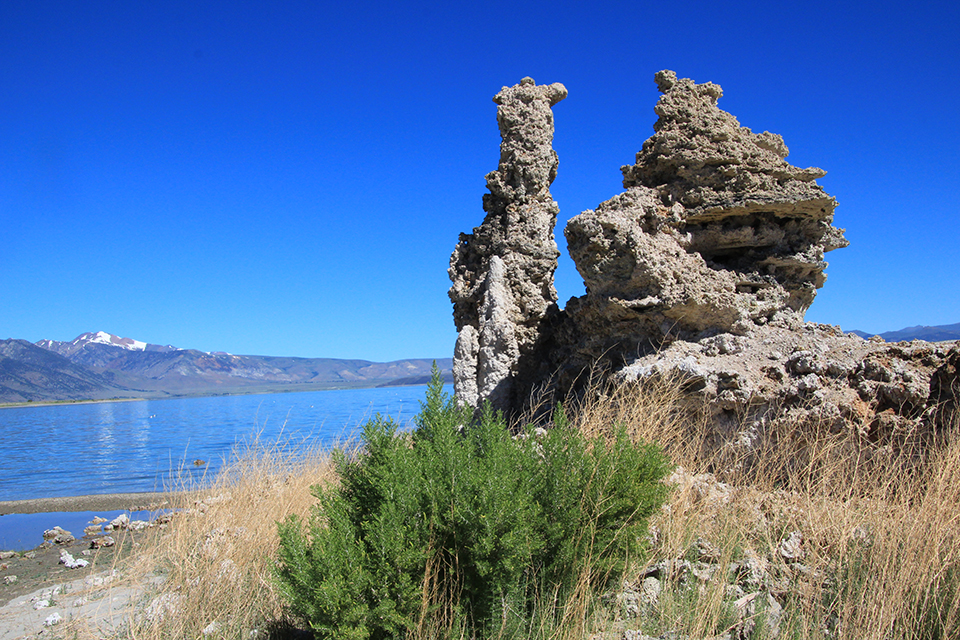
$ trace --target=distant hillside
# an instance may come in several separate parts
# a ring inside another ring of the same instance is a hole
[[[114,384],[109,376],[102,375],[57,354],[44,349],[24,340],[2,340],[0,344],[0,402],[22,402],[48,400],[100,399],[116,397],[133,397],[129,389]]]
[[[878,335],[887,342],[908,341],[916,339],[932,342],[960,340],[960,323],[936,326],[916,326],[894,331],[877,334],[872,334],[857,330],[850,332],[862,337],[867,338]]]
[[[154,345],[101,332],[83,334],[71,342],[41,340],[35,345],[23,340],[0,340],[0,403],[39,401],[146,397],[151,398],[190,395],[223,395],[240,393],[402,385],[418,383],[429,378],[433,359],[413,359],[382,363],[360,360],[233,355]],[[442,372],[449,373],[453,365],[450,357],[435,360]]]

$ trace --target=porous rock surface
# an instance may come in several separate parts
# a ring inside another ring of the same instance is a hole
[[[552,107],[568,95],[563,84],[537,85],[532,78],[524,78],[517,86],[505,87],[494,97],[501,140],[499,168],[485,176],[489,193],[483,196],[484,222],[470,234],[462,233],[450,261],[449,274],[453,283],[449,295],[454,305],[454,319],[458,331],[453,372],[458,399],[474,407],[484,398],[500,410],[517,402],[512,382],[518,377],[530,379],[530,357],[542,335],[541,323],[550,310],[556,311],[557,294],[553,282],[559,254],[553,232],[559,208],[548,190],[557,174],[558,158],[552,147],[554,129]]]
[[[660,377],[673,378],[685,387],[690,408],[702,412],[720,442],[753,448],[775,423],[810,425],[834,434],[853,428],[874,442],[889,442],[890,436],[927,436],[945,427],[956,426],[955,408],[960,397],[960,378],[957,374],[960,352],[956,343],[930,343],[922,341],[886,343],[877,338],[868,341],[829,325],[806,323],[798,330],[772,325],[761,327],[744,336],[721,334],[698,341],[675,341],[658,353],[641,357],[616,372],[614,379],[620,383],[633,383]]]
[[[531,394],[545,393],[546,405],[582,388],[590,370],[623,385],[662,376],[681,380],[690,403],[703,410],[717,434],[746,445],[758,439],[772,421],[801,419],[836,429],[855,428],[874,438],[957,423],[960,353],[956,343],[885,343],[845,334],[837,327],[803,322],[803,315],[826,280],[824,253],[848,245],[842,230],[832,226],[835,201],[815,182],[825,171],[789,165],[783,138],[768,132],[755,134],[717,106],[722,88],[712,83],[697,84],[666,70],[654,76],[660,92],[654,135],[643,144],[634,164],[622,168],[624,192],[571,219],[565,230],[570,253],[586,285],[586,293],[558,310],[553,286],[556,252],[552,231],[558,209],[546,189],[557,173],[549,106],[567,94],[560,84],[537,88],[529,79],[498,94],[498,118],[503,136],[500,170],[488,176],[487,219],[472,235],[463,235],[450,264],[455,321],[460,332],[454,362],[456,395],[460,401],[475,407],[487,399],[510,416],[521,415]]]
[[[721,332],[744,334],[771,321],[796,329],[825,279],[824,252],[847,245],[841,230],[832,226],[835,202],[814,180],[826,173],[818,168],[800,169],[784,161],[788,151],[781,137],[767,132],[754,134],[716,106],[722,90],[714,83],[697,84],[666,70],[655,75],[662,96],[654,109],[659,116],[654,135],[644,143],[634,165],[622,167],[625,192],[571,219],[565,231],[572,258],[585,281],[588,294],[568,310],[595,357],[612,348],[618,351],[655,348],[674,339],[697,339]]]

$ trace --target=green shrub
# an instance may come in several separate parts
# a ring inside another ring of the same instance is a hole
[[[584,583],[597,590],[620,575],[628,561],[641,552],[648,517],[666,500],[667,488],[660,480],[670,470],[666,459],[655,446],[633,444],[622,430],[611,440],[587,440],[557,412],[553,429],[512,436],[500,418],[487,409],[477,423],[471,424],[471,410],[458,407],[444,392],[436,369],[413,432],[401,432],[395,422],[377,416],[362,428],[362,448],[357,455],[335,452],[340,481],[338,486],[312,489],[319,501],[307,526],[293,516],[280,525],[279,582],[293,613],[305,620],[318,637],[370,639],[405,636],[426,622],[470,636],[486,637],[510,627],[519,631],[542,615],[545,603],[555,607]]]

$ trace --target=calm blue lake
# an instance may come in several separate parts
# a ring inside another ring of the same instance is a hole
[[[330,446],[355,436],[364,422],[379,412],[409,426],[425,397],[426,386],[402,387],[214,397],[0,409],[0,501],[48,497],[123,492],[161,491],[170,487],[179,470],[197,481],[216,473],[233,452],[258,438],[264,445],[280,441],[295,444]],[[206,461],[204,465],[193,465],[196,460]]]

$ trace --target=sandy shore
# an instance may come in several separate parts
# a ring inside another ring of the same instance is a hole
[[[23,407],[49,407],[68,406],[78,404],[103,404],[113,402],[142,402],[150,398],[110,398],[103,400],[41,400],[37,402],[6,402],[0,405],[0,409],[19,409]]]
[[[146,493],[122,493],[33,499],[9,501],[0,501],[0,515],[44,513],[51,512],[106,511],[127,510],[131,511],[152,510],[166,506],[172,494],[157,492]]]
[[[13,403],[6,403],[0,404],[0,409],[11,408],[36,407],[65,406],[84,404],[119,403],[120,402],[136,402],[148,400],[148,398],[142,398],[139,397],[135,398],[92,399],[88,400],[59,400]]]

